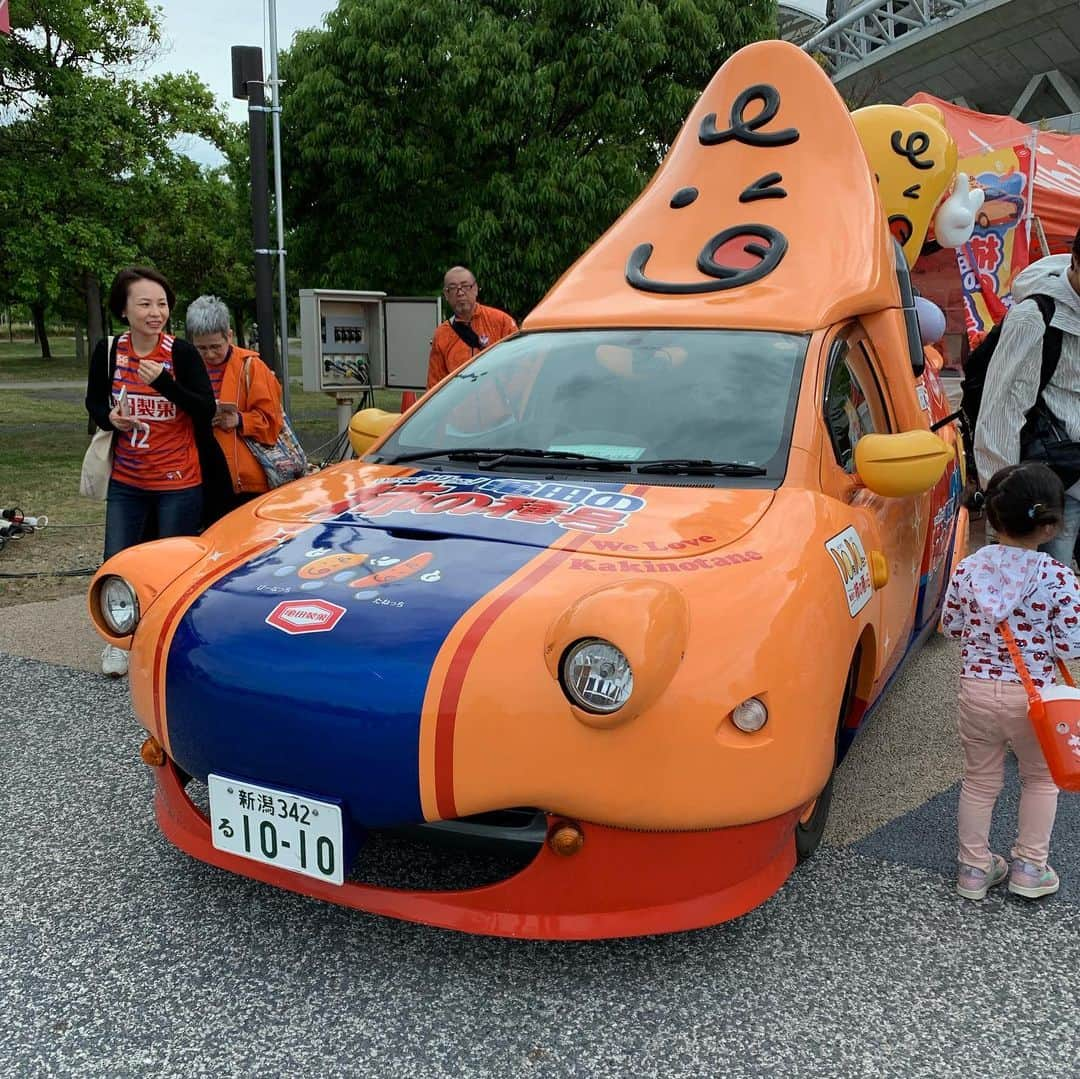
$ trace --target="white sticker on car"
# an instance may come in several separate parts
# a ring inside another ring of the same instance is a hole
[[[826,547],[839,572],[844,586],[850,614],[853,618],[869,602],[873,589],[869,563],[860,536],[854,527],[849,527],[826,542]]]

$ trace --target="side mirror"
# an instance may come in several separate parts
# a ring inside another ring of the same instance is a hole
[[[401,414],[389,412],[376,408],[369,408],[357,412],[351,417],[348,430],[349,440],[355,455],[359,457],[368,452],[371,446],[389,432],[401,418]]]
[[[915,302],[914,291],[911,283],[910,272],[903,249],[898,240],[894,239],[893,243],[897,277],[901,295],[902,308],[907,338],[909,356],[914,376],[919,377],[923,372],[925,362],[921,335]]]
[[[925,492],[936,484],[955,455],[953,450],[938,436],[927,430],[914,430],[898,434],[870,434],[860,438],[855,447],[855,464],[860,480],[870,491],[888,497],[904,497]]]

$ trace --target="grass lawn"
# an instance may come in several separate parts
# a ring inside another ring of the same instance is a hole
[[[8,541],[0,551],[0,608],[85,592],[91,572],[100,565],[104,531],[105,504],[84,499],[77,494],[82,458],[89,440],[82,389],[5,390],[4,382],[83,380],[86,372],[76,370],[73,353],[54,362],[65,365],[63,374],[38,355],[32,342],[12,345],[0,341],[0,509],[19,507],[26,516],[48,516],[49,526],[30,535]],[[304,392],[298,383],[291,383],[290,417],[308,453],[333,440],[338,432],[335,400],[324,394]],[[377,406],[397,412],[401,395],[394,391],[376,391]],[[300,375],[298,356],[292,359],[296,375]]]
[[[57,398],[45,391],[20,392],[0,389],[0,508],[20,507],[26,516],[48,516],[49,526],[30,535],[8,541],[0,553],[0,574],[48,574],[42,577],[11,578],[0,576],[0,607],[69,595],[86,590],[89,576],[62,576],[96,568],[100,564],[104,521],[104,504],[79,497],[78,488],[82,456],[88,441],[86,414],[81,403]]]
[[[54,357],[50,360],[42,360],[39,347],[31,340],[16,340],[12,343],[0,339],[0,383],[9,382],[85,380],[87,374],[86,365],[78,363],[75,358],[75,347],[73,338],[58,337],[49,339]]]

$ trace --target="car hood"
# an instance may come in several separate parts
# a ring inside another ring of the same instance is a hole
[[[545,548],[565,538],[592,551],[616,553],[625,558],[681,558],[714,550],[736,542],[752,529],[776,495],[772,489],[721,487],[689,477],[677,483],[652,486],[599,481],[591,475],[560,477],[400,469],[349,462],[293,484],[260,500],[255,511],[258,517],[284,525],[321,523],[379,529],[398,536],[456,537]]]

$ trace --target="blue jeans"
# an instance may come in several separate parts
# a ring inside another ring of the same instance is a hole
[[[1080,501],[1066,494],[1064,501],[1064,516],[1062,528],[1054,539],[1040,546],[1040,551],[1047,553],[1070,568],[1073,564],[1074,550],[1080,529]]]
[[[107,495],[104,559],[108,559],[118,552],[143,541],[146,524],[151,512],[156,511],[157,523],[156,538],[198,534],[203,498],[201,485],[175,491],[158,491],[141,489],[110,479]]]

